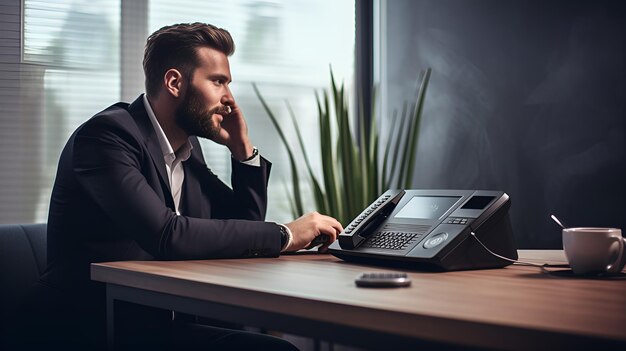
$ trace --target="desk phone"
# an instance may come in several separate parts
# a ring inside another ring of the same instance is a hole
[[[379,197],[348,225],[329,248],[330,253],[343,260],[377,264],[394,263],[438,270],[456,270],[503,267],[512,263],[488,253],[471,234],[472,230],[480,240],[491,250],[505,257],[518,259],[508,212],[511,204],[509,196],[501,191],[477,190],[415,190],[389,190]]]

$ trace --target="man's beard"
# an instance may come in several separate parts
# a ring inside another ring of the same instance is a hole
[[[210,109],[205,108],[205,104],[203,103],[199,93],[194,87],[190,85],[186,94],[182,102],[176,109],[176,119],[178,123],[185,131],[189,136],[193,135],[209,139],[213,139],[218,136],[221,129],[221,124],[213,119],[213,114],[220,114],[223,116],[223,108],[217,107]]]

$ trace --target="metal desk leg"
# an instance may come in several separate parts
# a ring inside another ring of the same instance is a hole
[[[107,333],[107,348],[111,351],[115,350],[115,336],[114,331],[115,333],[114,316],[115,300],[111,288],[110,284],[106,284],[106,311]]]

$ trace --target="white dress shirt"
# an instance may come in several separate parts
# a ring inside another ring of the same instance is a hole
[[[191,151],[193,147],[189,140],[176,152],[172,149],[171,145],[157,119],[145,94],[143,94],[143,100],[145,108],[156,133],[158,141],[162,151],[171,191],[175,206],[177,215],[180,215],[180,202],[182,187],[184,180],[184,170],[182,162],[187,161],[191,155]],[[257,154],[253,159],[242,162],[249,165],[260,167],[260,156]]]

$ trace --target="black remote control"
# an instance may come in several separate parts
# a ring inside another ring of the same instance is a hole
[[[355,282],[357,286],[362,287],[405,287],[411,285],[411,281],[406,273],[394,272],[372,272],[370,273],[363,273],[356,278]]]

